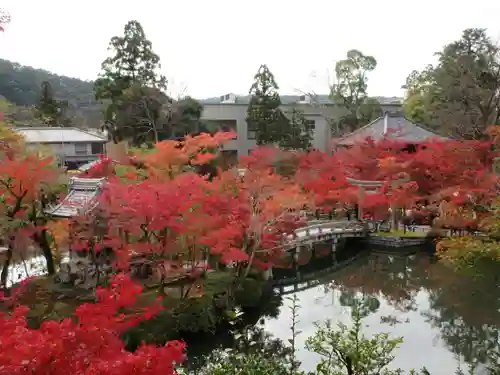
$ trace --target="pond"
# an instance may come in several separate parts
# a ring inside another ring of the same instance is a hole
[[[396,353],[393,367],[405,370],[418,369],[425,365],[431,374],[453,374],[458,367],[468,374],[470,364],[476,367],[475,373],[480,374],[483,367],[481,363],[488,361],[491,350],[500,351],[499,335],[500,329],[500,290],[496,276],[485,273],[474,278],[451,270],[424,254],[401,256],[379,253],[371,253],[324,277],[320,285],[296,293],[300,306],[297,330],[301,331],[296,343],[298,350],[297,356],[305,370],[313,370],[318,357],[304,349],[305,340],[315,332],[314,322],[328,320],[347,323],[352,319],[350,306],[354,300],[369,300],[372,312],[363,319],[366,334],[386,332],[396,337],[403,336],[404,342]],[[263,328],[285,342],[290,338],[291,300],[284,298],[278,317],[265,319]]]

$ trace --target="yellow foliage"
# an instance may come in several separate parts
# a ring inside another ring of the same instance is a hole
[[[499,237],[500,235],[500,200],[495,201],[490,209],[490,212],[488,216],[483,219],[480,223],[480,228],[483,230],[489,232],[490,236]]]
[[[392,157],[387,157],[379,160],[378,165],[379,163],[379,168],[386,169],[391,169],[397,166],[397,162],[396,158],[391,156]]]
[[[69,239],[69,231],[70,223],[68,219],[64,219],[62,220],[55,221],[47,223],[47,229],[52,235],[54,239],[55,243],[59,249],[67,246]]]
[[[468,236],[451,238],[440,241],[437,245],[438,256],[447,263],[459,268],[469,268],[474,266],[478,261],[485,260],[492,260],[500,262],[500,243],[493,240],[485,240]]]
[[[500,199],[493,203],[493,204],[487,217],[482,220],[479,226],[482,230],[487,232],[488,237],[483,238],[468,236],[451,238],[440,241],[437,245],[438,256],[447,263],[459,268],[469,268],[474,266],[476,262],[484,260],[492,260],[500,262],[500,243],[496,240],[500,235]],[[470,219],[473,214],[470,210],[459,210],[457,217],[463,220]]]
[[[24,138],[21,134],[10,129],[4,122],[0,122],[0,150],[6,151],[7,150],[11,150],[15,152],[19,152],[23,149],[25,144],[24,142]]]
[[[486,134],[492,138],[496,138],[496,137],[500,136],[500,126],[496,125],[490,125],[486,130]]]

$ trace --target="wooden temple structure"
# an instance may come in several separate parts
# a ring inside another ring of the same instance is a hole
[[[87,178],[71,177],[69,185],[69,194],[58,204],[45,210],[46,213],[55,217],[68,218],[74,217],[81,213],[84,210],[90,210],[97,205],[97,199],[101,192],[106,179],[104,178]]]

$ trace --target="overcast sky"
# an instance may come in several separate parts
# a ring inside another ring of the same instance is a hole
[[[329,76],[335,61],[344,57],[347,50],[355,48],[376,57],[379,66],[369,77],[369,94],[391,96],[402,94],[401,86],[410,71],[420,69],[433,60],[433,54],[448,42],[458,38],[465,27],[486,27],[495,39],[500,39],[500,0],[476,0],[472,3],[461,0],[421,0],[417,2],[389,0],[359,0],[354,2],[326,0],[291,1],[273,0],[232,1],[226,0],[139,1],[120,0],[90,0],[75,2],[59,0],[2,0],[0,7],[11,13],[12,21],[5,34],[0,36],[0,57],[57,73],[91,80],[97,76],[111,36],[122,34],[124,24],[133,18],[141,22],[156,52],[160,55],[164,73],[170,81],[170,93],[176,95],[182,92],[199,98],[217,96],[227,93],[246,94],[251,84],[253,76],[260,64],[266,63],[274,74],[283,94],[292,94],[304,91],[327,92]]]

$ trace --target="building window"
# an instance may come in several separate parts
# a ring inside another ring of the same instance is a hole
[[[236,120],[208,120],[204,122],[205,127],[204,131],[213,134],[220,131],[225,132],[233,131],[236,132],[237,130],[237,125]]]
[[[315,120],[311,120],[307,119],[305,121],[305,125],[306,125],[308,129],[313,130],[315,130]]]
[[[255,140],[256,138],[256,131],[252,130],[248,130],[247,139],[251,140]]]
[[[88,153],[87,143],[75,143],[75,155],[80,156],[89,154]]]
[[[98,143],[96,142],[91,144],[91,153],[95,155],[98,154],[102,154],[103,152],[103,145],[102,143]]]

